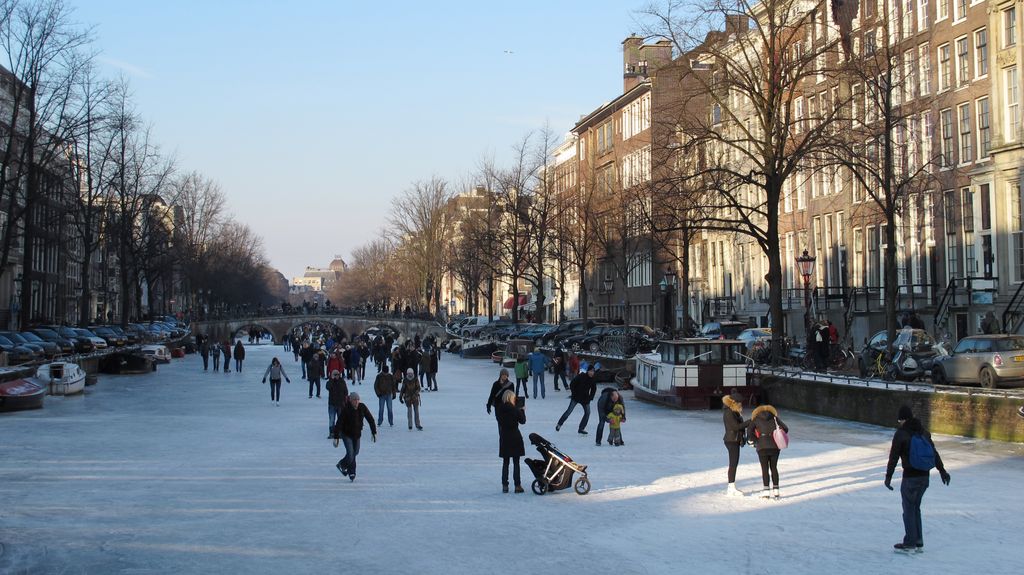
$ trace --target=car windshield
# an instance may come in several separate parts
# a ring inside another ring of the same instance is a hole
[[[89,329],[79,328],[75,329],[75,330],[80,336],[93,338],[91,337],[98,337],[93,333],[88,330]]]
[[[36,332],[38,335],[53,338],[59,337],[55,331],[49,329],[41,328],[36,328]]]
[[[38,336],[32,333],[28,332],[22,332],[21,334],[23,338],[30,342],[43,343],[43,340]]]
[[[19,334],[14,332],[5,332],[3,335],[14,342],[19,343],[25,343],[28,341]]]
[[[1024,337],[1013,337],[996,340],[994,343],[995,351],[1019,351],[1024,350]]]
[[[0,345],[12,346],[16,345],[12,341],[3,336],[0,336]]]

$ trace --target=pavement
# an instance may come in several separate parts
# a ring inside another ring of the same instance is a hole
[[[524,494],[501,494],[496,425],[483,408],[499,367],[488,361],[441,356],[438,392],[423,394],[422,431],[407,429],[404,406],[395,402],[395,427],[384,426],[374,444],[365,431],[355,482],[341,477],[334,465],[344,453],[328,440],[326,397],[310,399],[291,354],[274,345],[248,346],[243,373],[206,373],[194,353],[146,375],[104,376],[82,396],[48,397],[43,410],[0,414],[0,574],[294,573],[335,572],[426,574],[571,571],[586,573],[767,573],[1010,572],[1024,559],[1019,543],[1024,501],[1019,495],[1024,469],[1024,445],[942,436],[935,439],[954,480],[947,488],[935,477],[923,501],[926,553],[907,558],[891,551],[903,534],[899,494],[881,486],[892,429],[783,412],[793,443],[780,457],[781,500],[724,497],[726,456],[719,412],[685,412],[634,401],[628,392],[622,447],[594,446],[595,418],[591,418],[588,437],[575,433],[582,412],[578,408],[559,433],[552,428],[568,402],[565,390],[529,400],[523,435],[539,432],[587,467],[593,491],[582,496],[566,491],[539,496],[530,492],[531,472],[523,465]],[[275,407],[261,378],[272,356],[280,357],[292,381],[283,385],[281,405]],[[760,488],[760,470],[753,450],[742,452],[738,486],[749,493]],[[354,387],[377,413],[370,379]],[[527,457],[538,457],[527,441]]]

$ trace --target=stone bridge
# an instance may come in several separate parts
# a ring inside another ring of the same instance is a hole
[[[434,321],[380,317],[325,315],[271,315],[273,316],[193,321],[190,326],[193,334],[203,333],[218,341],[226,339],[244,339],[251,328],[256,327],[272,334],[275,343],[280,343],[284,335],[294,328],[305,325],[328,325],[338,327],[350,338],[373,326],[386,326],[399,333],[399,340],[414,337],[417,333],[422,337],[433,334],[439,342],[446,337],[445,327]]]

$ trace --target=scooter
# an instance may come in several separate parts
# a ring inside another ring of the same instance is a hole
[[[917,359],[907,352],[905,345],[900,345],[894,353],[887,365],[882,378],[891,381],[898,380],[911,382],[925,375],[925,369]]]

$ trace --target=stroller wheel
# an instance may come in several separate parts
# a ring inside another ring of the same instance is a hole
[[[591,489],[591,485],[587,477],[581,477],[574,483],[574,489],[578,495],[584,495],[588,493]]]
[[[531,487],[533,492],[538,495],[543,495],[547,490],[547,485],[536,478],[532,483]]]

